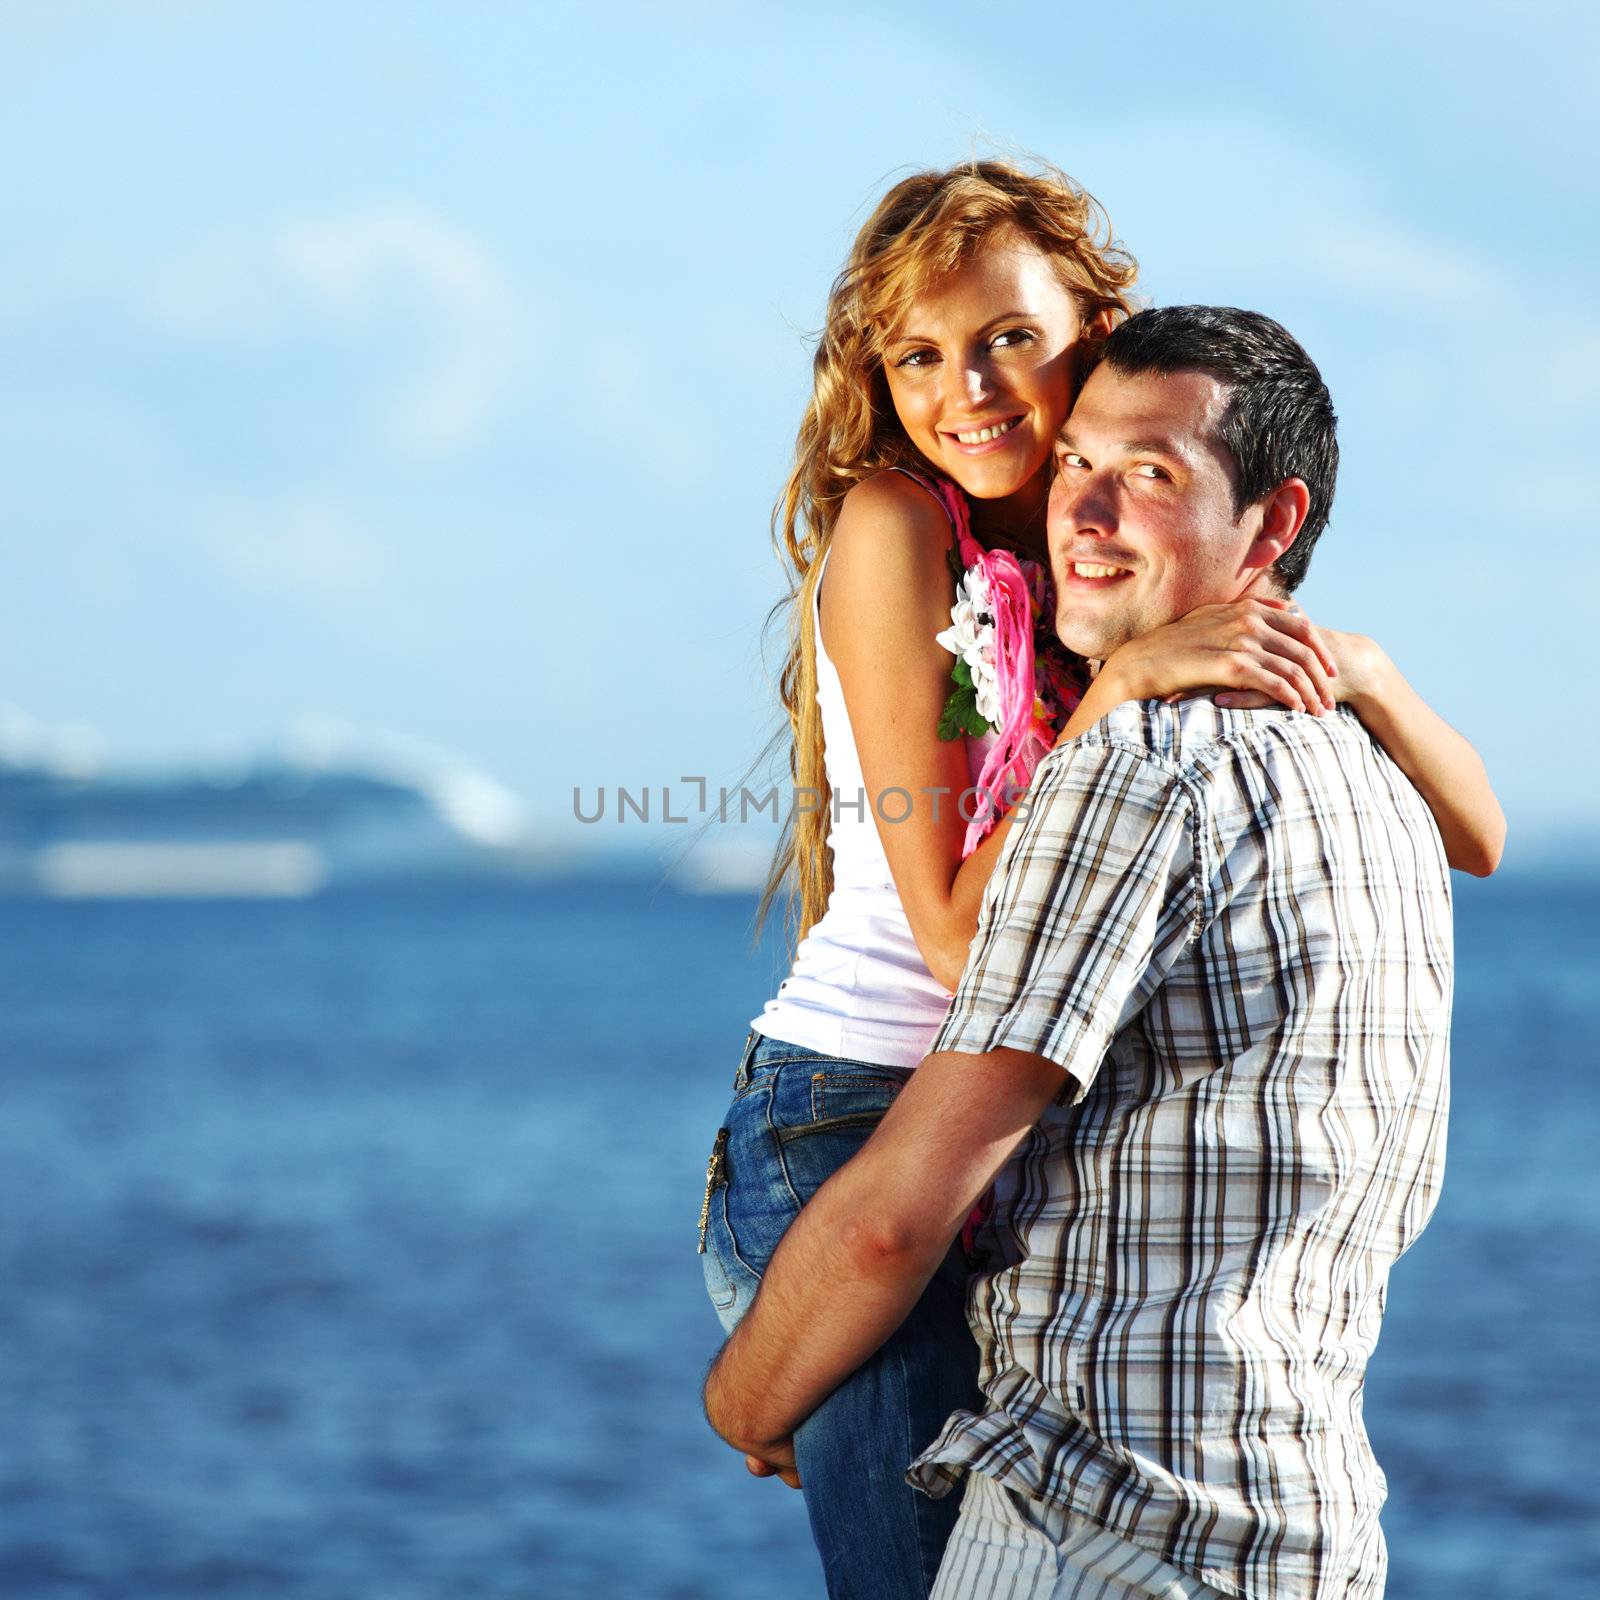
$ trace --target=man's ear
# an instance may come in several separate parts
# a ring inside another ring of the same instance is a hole
[[[1284,481],[1262,504],[1262,524],[1245,558],[1244,565],[1248,568],[1268,569],[1292,546],[1305,523],[1309,510],[1309,491],[1305,482],[1297,477]]]

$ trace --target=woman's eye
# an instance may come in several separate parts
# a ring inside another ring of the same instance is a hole
[[[923,349],[918,349],[908,352],[896,360],[895,364],[897,368],[916,368],[931,364],[937,359],[934,351]]]
[[[1018,328],[1007,330],[996,335],[991,341],[991,348],[1003,348],[1031,343],[1034,339],[1034,334],[1030,330]]]

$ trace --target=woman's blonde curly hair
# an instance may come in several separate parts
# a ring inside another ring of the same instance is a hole
[[[1138,272],[1135,261],[1112,236],[1104,211],[1088,193],[1056,168],[1029,171],[1004,160],[974,160],[940,171],[917,173],[890,188],[858,234],[846,265],[832,286],[813,366],[813,391],[798,432],[794,466],[773,514],[773,537],[792,583],[773,615],[788,608],[789,642],[778,690],[790,724],[790,767],[795,793],[761,899],[760,919],[787,889],[787,927],[792,940],[802,939],[826,908],[832,885],[823,737],[816,693],[816,646],[811,619],[818,574],[845,496],[856,484],[892,466],[928,467],[899,424],[884,375],[883,352],[906,310],[927,288],[973,259],[1002,229],[1023,236],[1053,261],[1085,324],[1104,311],[1116,322],[1132,313],[1128,292]]]

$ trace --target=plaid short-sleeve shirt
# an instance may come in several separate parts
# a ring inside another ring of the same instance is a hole
[[[1386,1559],[1377,1517],[1386,1489],[1361,1422],[1364,1368],[1378,1335],[1389,1268],[1428,1220],[1443,1171],[1452,954],[1449,877],[1434,821],[1419,796],[1353,717],[1229,711],[1199,700],[1125,705],[1044,764],[987,893],[971,960],[934,1050],[1024,1049],[1056,1061],[1069,1075],[1064,1091],[1002,1173],[969,1308],[983,1358],[984,1412],[958,1413],[912,1467],[911,1479],[937,1494],[972,1469],[1025,1495],[1076,1509],[1229,1594],[1323,1599],[1381,1593]]]

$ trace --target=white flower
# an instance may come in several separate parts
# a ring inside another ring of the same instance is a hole
[[[936,640],[941,646],[973,665],[983,646],[986,635],[992,636],[992,625],[979,622],[976,608],[968,600],[960,600],[952,608],[952,626],[937,635]]]
[[[972,671],[975,683],[985,676],[994,677],[994,629],[992,624],[986,624],[980,630],[973,646],[963,652],[963,659]]]
[[[957,585],[957,599],[951,610],[952,626],[936,635],[936,642],[962,659],[971,671],[976,708],[981,717],[997,726],[1002,715],[997,675],[994,668],[995,626],[990,604],[989,584],[982,570],[976,566],[967,570]]]
[[[996,728],[1001,723],[1002,711],[997,678],[993,672],[974,669],[975,702],[978,714]]]

